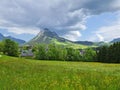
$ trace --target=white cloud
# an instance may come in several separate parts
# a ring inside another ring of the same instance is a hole
[[[104,41],[104,37],[102,35],[98,34],[96,34],[99,39],[99,41]]]
[[[7,27],[7,30],[8,32],[16,34],[26,34],[37,35],[40,31],[40,29],[39,28],[35,28],[31,27],[33,28],[28,27],[30,28],[25,27],[27,28],[15,27]],[[0,28],[5,29],[6,29],[6,27],[0,27]]]
[[[69,40],[76,41],[77,41],[80,36],[81,38],[81,33],[78,31],[70,31],[65,35],[64,36],[65,38]]]
[[[36,35],[41,31],[39,29],[33,28],[34,29],[30,28],[18,28],[12,27],[14,28],[9,28],[8,31],[9,32],[16,34],[29,34]]]
[[[96,33],[98,35],[99,33],[99,35],[104,37],[104,41],[109,41],[115,38],[116,38],[120,37],[120,25],[114,25],[110,26],[105,26],[100,28]]]
[[[117,12],[116,17],[117,15],[117,17],[116,21],[110,23],[109,25],[100,27],[101,28],[97,28],[99,29],[97,30],[93,33],[95,35],[91,36],[90,40],[93,41],[106,41],[107,42],[112,40],[116,38],[120,38],[120,19],[119,15],[120,17],[120,12]]]
[[[93,34],[88,40],[93,41],[98,41],[96,42],[100,41],[103,41],[107,42],[111,41],[116,38],[120,38],[120,25],[114,25],[110,26],[104,26],[100,28],[95,32]]]

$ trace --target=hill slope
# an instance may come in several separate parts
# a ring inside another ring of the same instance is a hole
[[[76,62],[48,61],[41,61],[31,60],[20,58],[15,58],[6,56],[2,56],[1,58],[0,56],[0,90],[40,90],[38,89],[45,90],[88,90],[105,90],[103,89],[110,90],[119,90],[120,82],[119,84],[120,78],[120,64],[108,64],[96,63],[80,62]]]

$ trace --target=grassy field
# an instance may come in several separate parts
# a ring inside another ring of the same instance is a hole
[[[46,61],[26,60],[28,59],[15,58],[6,56],[2,56],[1,58],[0,56],[0,90],[120,90],[120,64],[108,64],[98,63],[74,62]]]

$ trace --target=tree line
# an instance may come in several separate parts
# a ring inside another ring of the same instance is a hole
[[[57,60],[61,61],[59,60],[64,61],[94,61],[96,56],[96,52],[90,48],[83,51],[84,52],[81,52],[85,54],[81,54],[80,50],[75,49],[71,48],[68,48],[63,46],[52,44],[37,44],[39,45],[35,45],[32,49],[34,50],[32,50],[34,54],[34,58],[40,60]],[[4,52],[2,53],[9,56],[20,56],[21,51],[17,43],[9,39],[6,39],[1,42],[0,43],[0,52]],[[25,48],[25,47],[24,45],[23,49],[27,49],[29,48]]]
[[[52,44],[41,44],[35,45],[32,49],[34,50],[32,50],[34,54],[34,59],[43,60],[53,60],[70,61],[77,61],[94,62],[99,62],[116,63],[120,63],[120,42],[116,42],[118,43],[115,43],[109,46],[104,46],[100,47],[96,50],[92,49],[93,48],[89,48],[82,50],[75,49],[71,48],[68,48],[63,46]],[[18,57],[19,56],[21,52],[20,51],[19,45],[15,42],[9,39],[6,39],[1,42],[0,43],[0,52],[1,52],[6,55],[10,56],[14,56]]]
[[[89,48],[84,50],[85,51],[81,51],[77,49],[69,48],[66,47],[53,44],[45,45],[47,44],[41,44],[35,47],[35,58],[41,60],[55,60],[70,61],[95,61],[96,57],[96,53],[93,49]]]
[[[104,46],[100,47],[97,53],[97,60],[100,62],[113,63],[120,63],[120,42],[117,42],[109,46]]]

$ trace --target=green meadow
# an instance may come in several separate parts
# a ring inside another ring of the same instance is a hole
[[[87,62],[71,62],[57,61],[53,61],[33,60],[21,58],[17,58],[5,56],[1,56],[3,57],[0,57],[0,90],[120,90],[120,64],[107,64],[103,63]]]

